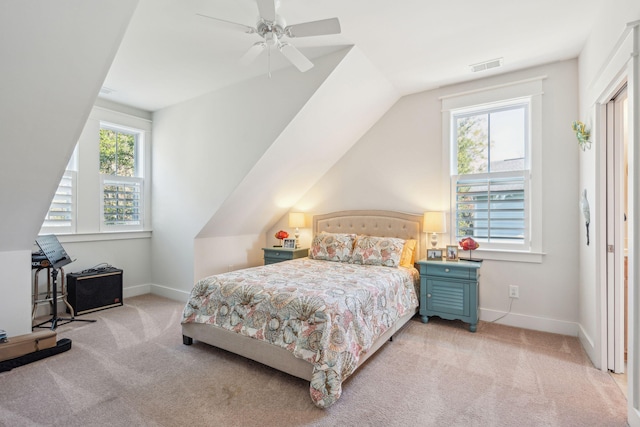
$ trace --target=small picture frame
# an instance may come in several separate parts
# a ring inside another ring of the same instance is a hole
[[[449,261],[458,261],[458,247],[455,245],[447,245],[446,250],[446,260]]]
[[[283,239],[283,248],[288,249],[295,249],[296,247],[296,239],[294,238],[287,238]]]
[[[442,249],[428,249],[427,252],[427,260],[432,261],[442,261],[443,252]]]

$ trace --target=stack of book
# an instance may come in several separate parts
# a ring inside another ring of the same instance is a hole
[[[7,342],[7,336],[6,331],[0,329],[0,343],[2,343]]]

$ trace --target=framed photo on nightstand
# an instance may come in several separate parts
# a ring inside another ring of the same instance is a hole
[[[442,255],[443,251],[440,249],[428,249],[427,252],[427,259],[431,261],[442,261]]]
[[[284,239],[283,240],[283,248],[294,249],[296,248],[296,239],[294,238],[286,238]]]
[[[449,261],[457,261],[458,259],[458,247],[455,245],[448,245],[446,248],[446,260]]]

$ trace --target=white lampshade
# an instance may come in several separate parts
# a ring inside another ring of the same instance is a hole
[[[424,222],[423,226],[425,232],[432,233],[446,233],[446,212],[432,211],[434,212],[424,212]]]
[[[431,234],[431,241],[432,247],[436,247],[438,243],[438,238],[437,233],[446,233],[446,213],[439,211],[433,211],[424,213],[423,231]]]
[[[293,213],[289,213],[289,227],[293,227],[298,228],[302,227],[303,229],[305,226],[305,215],[304,213],[296,212],[291,212]]]

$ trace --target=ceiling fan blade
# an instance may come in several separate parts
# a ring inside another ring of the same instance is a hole
[[[196,12],[196,15],[213,20],[217,22],[230,29],[236,30],[241,30],[246,33],[250,34],[258,32],[255,28],[242,24],[213,17],[206,15],[201,14]]]
[[[293,46],[287,43],[281,43],[278,47],[282,53],[299,71],[304,72],[312,68],[315,65],[308,59],[297,49]]]
[[[259,11],[259,14],[262,19],[269,22],[274,22],[276,19],[276,0],[256,0]]]
[[[247,51],[240,59],[240,64],[247,65],[254,61],[266,47],[266,42],[257,42],[250,47]]]
[[[285,33],[290,37],[301,37],[325,35],[335,34],[339,34],[341,31],[340,23],[338,18],[327,19],[309,22],[291,25],[285,28]]]

